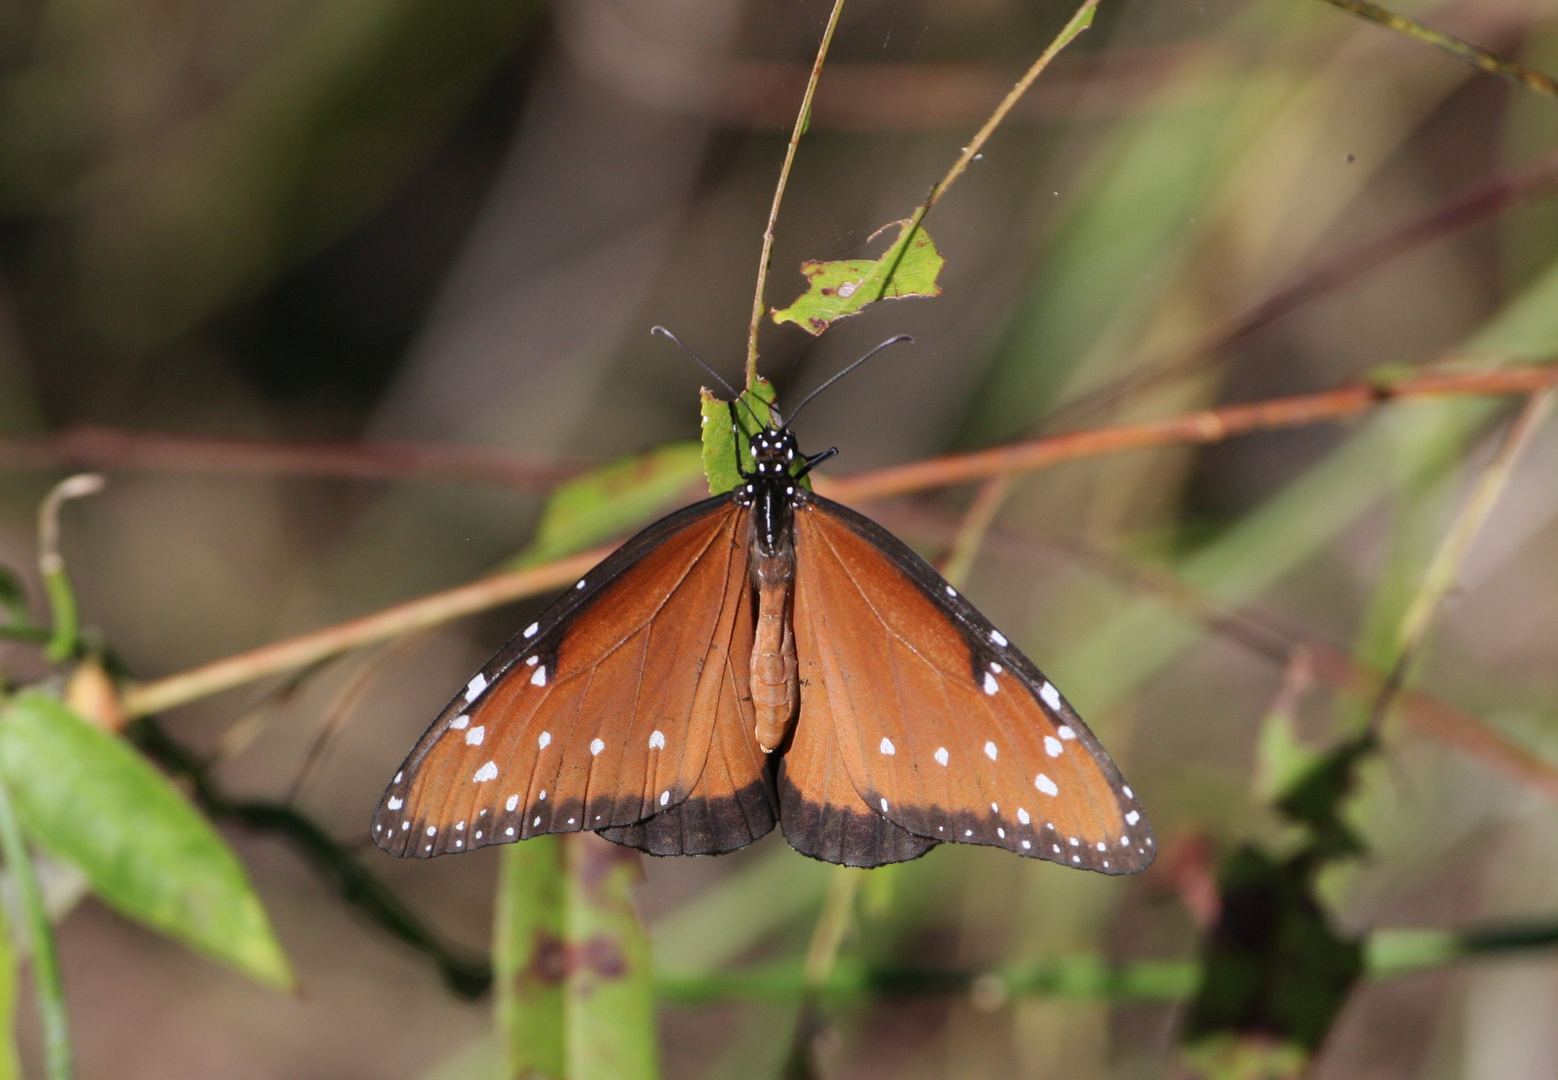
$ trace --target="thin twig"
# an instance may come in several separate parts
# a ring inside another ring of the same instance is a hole
[[[1457,580],[1464,556],[1490,517],[1493,508],[1508,485],[1516,463],[1551,410],[1558,391],[1551,387],[1530,397],[1505,436],[1494,459],[1484,468],[1472,493],[1456,517],[1427,568],[1421,584],[1402,617],[1394,644],[1395,660],[1372,705],[1369,718],[1370,730],[1378,729],[1419,654],[1436,611]]]
[[[474,482],[527,490],[544,490],[585,470],[584,463],[530,459],[507,451],[447,445],[404,443],[295,442],[197,436],[84,427],[44,436],[0,438],[0,470],[77,468],[230,474],[287,475],[353,479],[420,479]]]
[[[69,658],[76,650],[79,632],[78,612],[74,593],[59,546],[59,514],[64,502],[100,492],[106,484],[102,475],[87,473],[73,476],[55,485],[42,502],[38,510],[39,568],[51,610],[52,635],[45,653],[49,660],[59,662]]]
[[[809,1062],[820,1022],[818,1007],[823,993],[837,969],[843,944],[855,925],[857,901],[866,871],[856,867],[838,866],[833,869],[828,892],[811,937],[801,971],[801,1007],[792,1030],[788,1062],[783,1072],[784,1078],[814,1076],[816,1071]]]
[[[987,141],[1011,110],[1060,51],[1090,25],[1099,0],[1085,0],[1072,17],[1038,58],[1008,92],[973,138],[964,148],[942,179],[933,185],[925,201],[911,215],[895,242],[898,257],[881,280],[880,296],[886,296],[899,262],[910,249],[916,233],[930,211],[974,160],[979,157]]]
[[[542,566],[498,574],[446,591],[383,610],[374,614],[242,653],[164,679],[127,686],[123,697],[127,716],[146,716],[370,644],[555,589],[574,581],[613,549],[613,545],[578,554]]]
[[[1325,0],[1333,5],[1440,49],[1480,70],[1506,79],[1551,97],[1558,97],[1558,82],[1546,75],[1512,61],[1505,60],[1481,48],[1442,31],[1436,30],[1367,0]]]
[[[283,802],[294,807],[313,780],[327,755],[338,740],[353,712],[376,680],[381,677],[389,666],[401,663],[426,643],[435,631],[425,630],[415,634],[406,635],[376,654],[370,654],[335,693],[323,713],[323,721],[305,756],[303,763],[291,783]]]
[[[835,0],[816,55],[778,179],[764,235],[750,324],[745,385],[750,390],[757,381],[758,332],[766,306],[765,293],[777,218],[799,142],[809,123],[813,100],[828,50],[846,0]]]
[[[979,490],[962,519],[939,569],[947,581],[960,589],[964,587],[985,538],[1007,496],[1011,481],[1011,474],[1001,474],[986,480]]]
[[[1379,267],[1436,240],[1490,219],[1558,188],[1558,152],[1524,168],[1482,180],[1425,213],[1324,258],[1250,308],[1220,323],[1184,351],[1138,366],[1121,377],[1064,404],[1044,421],[1047,427],[1064,426],[1135,393],[1200,370],[1221,355],[1315,299],[1325,295]]]
[[[1456,394],[1504,395],[1536,392],[1558,382],[1558,365],[1521,365],[1485,371],[1428,373],[1392,383],[1360,384],[1332,391],[1211,410],[1169,420],[1077,432],[966,455],[959,455],[832,480],[818,476],[818,491],[841,501],[858,502],[1005,474],[1034,470],[1081,458],[1178,443],[1209,443],[1249,431],[1268,430],[1358,415],[1389,399]],[[558,561],[495,576],[393,607],[375,614],[246,652],[150,683],[133,684],[125,689],[124,704],[128,716],[146,716],[375,642],[548,591],[574,581],[614,547],[606,546]]]
[[[1236,435],[1294,427],[1363,415],[1390,400],[1447,395],[1500,395],[1534,393],[1558,382],[1558,365],[1524,364],[1477,371],[1437,371],[1384,383],[1361,382],[1323,392],[1272,399],[1185,414],[1175,418],[1068,432],[971,453],[938,458],[841,478],[815,477],[818,492],[843,502],[857,503],[1006,474],[1037,470],[1070,461],[1156,447],[1216,443]]]

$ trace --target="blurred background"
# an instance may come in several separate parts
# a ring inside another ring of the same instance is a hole
[[[274,440],[379,440],[490,448],[572,468],[696,436],[699,371],[648,327],[665,324],[734,382],[740,374],[763,219],[828,5],[821,0],[185,0],[16,0],[0,21],[0,560],[33,567],[36,503],[65,470],[10,451],[18,440],[85,427]],[[1315,0],[1105,0],[1095,25],[1054,64],[926,224],[947,260],[940,298],[884,302],[815,340],[792,326],[763,328],[761,369],[790,401],[891,333],[915,335],[816,401],[799,427],[803,447],[840,446],[837,475],[1035,434],[1329,387],[1388,365],[1558,356],[1539,290],[1558,269],[1558,204],[1551,180],[1449,223],[1284,314],[1206,348],[1235,319],[1321,263],[1520,173],[1558,149],[1558,103]],[[868,880],[849,954],[892,964],[966,969],[1071,954],[1127,961],[1195,955],[1217,854],[1283,835],[1262,794],[1259,746],[1285,664],[1165,602],[1150,577],[1164,574],[1292,639],[1326,642],[1380,668],[1423,567],[1515,405],[1482,401],[1393,405],[1377,418],[1074,464],[1014,482],[965,590],[1057,681],[1120,762],[1154,821],[1163,855],[1149,873],[1118,880],[952,845]],[[218,474],[111,467],[109,491],[65,511],[65,547],[86,618],[139,678],[155,677],[469,580],[526,546],[546,492],[472,482]],[[304,987],[295,1000],[264,991],[87,901],[59,932],[84,1077],[469,1077],[490,1052],[490,1003],[451,997],[433,967],[362,919],[277,841],[232,831]],[[876,255],[872,232],[917,205],[1008,87],[1071,14],[1060,0],[856,0],[846,9],[779,222],[768,302],[781,306],[801,291],[800,261]],[[1370,851],[1323,878],[1327,909],[1346,932],[1552,915],[1558,904],[1558,815],[1547,793],[1402,724],[1348,808]],[[168,730],[208,753],[233,792],[292,801],[339,837],[358,842],[385,781],[453,690],[542,600],[324,666],[278,704],[262,685],[170,712]],[[1544,761],[1558,762],[1558,425],[1531,444],[1442,612],[1413,684]],[[1178,1009],[1165,1005],[951,993],[832,1009],[813,1048],[823,1076],[1149,1078],[1168,1075]],[[1558,1077],[1558,959],[1536,951],[1364,985],[1352,996],[1316,1067],[1321,1077]],[[692,972],[801,953],[830,879],[776,835],[722,859],[647,859],[637,898],[663,970]],[[791,1003],[661,1007],[662,1073],[675,1079],[776,1076],[790,1044]],[[498,851],[403,863],[365,849],[366,864],[452,941],[477,955],[489,947]],[[1558,5],[1551,0],[1402,1],[1399,9],[1535,68],[1558,71]],[[974,492],[957,489],[863,507],[931,558],[943,554]],[[1356,728],[1361,705],[1315,686],[1297,696],[1297,737],[1319,747]],[[1175,377],[1105,399],[1095,393],[1134,369],[1184,361]],[[326,716],[343,721],[341,739],[294,790]],[[13,681],[45,674],[34,652],[10,650]]]

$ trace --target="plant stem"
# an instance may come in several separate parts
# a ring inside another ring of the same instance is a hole
[[[73,1074],[72,1053],[68,1016],[53,932],[20,823],[16,816],[8,789],[0,782],[0,851],[15,883],[31,947],[36,998],[44,1034],[46,1073],[50,1080],[69,1080]]]
[[[833,36],[846,0],[835,0],[817,52],[780,172],[764,234],[750,325],[745,380],[745,388],[751,390],[757,379],[758,333],[766,305],[765,300],[766,281],[770,267],[776,221],[800,139],[808,127],[814,95]]]
[[[818,492],[840,501],[858,503],[932,488],[1045,468],[1067,461],[1168,445],[1212,443],[1240,434],[1359,416],[1390,400],[1425,396],[1530,394],[1558,383],[1558,364],[1523,364],[1489,370],[1432,372],[1393,381],[1354,384],[1334,390],[1197,412],[1171,419],[1072,432],[964,455],[956,455],[835,479],[816,477]],[[126,686],[123,699],[127,717],[147,716],[259,679],[284,673],[366,645],[548,591],[576,580],[613,548],[607,546],[539,566],[501,574],[230,657],[156,681]]]
[[[1516,463],[1551,410],[1558,391],[1551,387],[1531,396],[1511,426],[1492,461],[1483,470],[1474,489],[1441,542],[1425,572],[1419,588],[1401,619],[1395,644],[1396,658],[1371,707],[1369,725],[1376,730],[1409,675],[1410,666],[1419,654],[1435,612],[1454,585],[1463,559],[1488,519],[1495,504],[1506,489]]]
[[[1173,418],[1068,432],[960,455],[953,455],[842,478],[815,477],[818,492],[839,501],[857,503],[1006,474],[1047,468],[1068,461],[1170,445],[1216,443],[1236,435],[1360,416],[1393,399],[1452,394],[1531,394],[1558,382],[1558,366],[1551,364],[1522,364],[1477,371],[1435,371],[1386,382],[1360,382],[1323,392],[1272,399],[1185,414]]]
[[[368,644],[443,623],[571,583],[612,550],[613,544],[532,568],[502,573],[369,615],[236,655],[161,680],[127,686],[123,697],[127,717],[148,716],[259,679],[302,667]]]
[[[896,254],[887,273],[882,276],[878,299],[886,296],[899,263],[907,252],[924,219],[939,200],[979,155],[989,138],[1011,110],[1060,51],[1090,25],[1099,0],[1085,0],[1046,49],[1017,81],[954,162],[942,179],[933,185],[925,201],[912,213],[894,243]]]
[[[46,657],[53,662],[63,661],[75,653],[79,634],[79,619],[74,594],[59,547],[59,513],[64,501],[100,492],[106,483],[102,475],[87,473],[70,477],[54,486],[40,505],[38,515],[39,547],[39,567],[51,611],[52,635],[46,649]]]
[[[1441,31],[1433,29],[1367,0],[1326,0],[1328,3],[1440,49],[1484,72],[1499,76],[1551,97],[1558,97],[1558,82],[1544,74],[1514,62],[1502,59],[1479,47]]]

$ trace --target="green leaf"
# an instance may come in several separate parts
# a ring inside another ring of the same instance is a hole
[[[566,556],[644,525],[682,498],[700,473],[702,460],[699,444],[681,440],[604,465],[558,488],[547,502],[533,543],[510,564],[516,568],[538,564]]]
[[[267,985],[290,990],[294,977],[240,862],[215,829],[164,776],[120,739],[84,721],[57,700],[35,691],[18,695],[0,715],[0,776],[10,789],[23,824],[36,843],[83,870],[96,894],[117,910]]]
[[[737,466],[738,459],[745,462],[749,454],[750,435],[771,418],[776,395],[774,389],[766,380],[759,378],[754,385],[743,393],[736,411],[740,424],[739,434],[733,427],[729,403],[716,398],[705,389],[702,394],[700,404],[702,431],[702,463],[711,494],[717,495],[735,488],[741,481]],[[734,441],[739,438],[739,447]]]
[[[877,260],[806,261],[800,271],[809,281],[809,289],[786,309],[771,312],[775,323],[793,322],[817,336],[837,320],[855,314],[876,300],[914,296],[936,297],[942,291],[937,281],[944,260],[924,227],[914,228],[911,242],[908,219],[899,223],[899,234],[886,252]]]
[[[638,854],[589,833],[534,838],[505,848],[499,887],[494,964],[498,991],[496,1009],[505,1075],[564,1080],[653,1080],[657,1075],[654,1000],[649,944],[632,905],[628,887],[641,876]]]

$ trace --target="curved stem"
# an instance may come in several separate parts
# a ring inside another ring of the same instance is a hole
[[[808,127],[814,94],[845,0],[835,1],[817,53],[781,169],[764,235],[750,324],[745,383],[746,389],[751,389],[757,378],[757,343],[758,331],[764,311],[766,282],[770,264],[776,221],[800,139]]]

